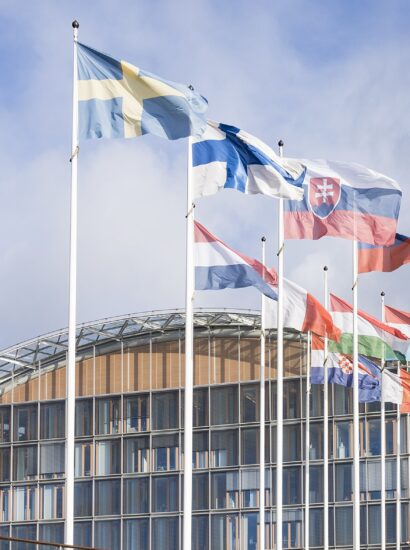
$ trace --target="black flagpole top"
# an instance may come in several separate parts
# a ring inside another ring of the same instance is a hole
[[[326,271],[328,271],[328,266],[324,266],[323,270]]]
[[[74,29],[78,29],[79,27],[79,22],[76,20],[75,20],[72,22],[72,26]]]
[[[385,292],[383,290],[381,293],[382,298],[383,297],[385,296]]]
[[[279,147],[283,147],[284,143],[282,139],[278,141],[278,145]]]
[[[262,242],[266,242],[266,237],[264,236],[262,236],[261,240]]]

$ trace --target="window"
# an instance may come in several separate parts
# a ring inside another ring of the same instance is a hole
[[[152,416],[153,430],[161,430],[178,428],[179,424],[178,417],[178,410],[179,402],[177,390],[172,392],[167,392],[155,394],[152,397]]]
[[[10,448],[0,448],[0,482],[10,481]]]
[[[152,548],[158,549],[177,550],[179,549],[179,517],[165,517],[163,518],[156,518],[152,520]]]
[[[103,550],[111,550],[120,548],[120,529],[121,523],[118,519],[114,521],[96,521],[94,525],[94,546]]]
[[[335,464],[335,501],[351,501],[352,499],[353,484],[352,479],[352,466],[351,462],[346,464]]]
[[[283,419],[291,419],[300,418],[300,387],[299,380],[284,380],[283,385]]]
[[[301,475],[301,471],[300,467],[292,467],[290,468],[284,468],[283,473],[283,504],[300,504],[302,496],[301,495],[302,490]]]
[[[124,550],[147,549],[149,548],[149,518],[143,518],[141,519],[132,519],[124,520],[123,525],[123,544]]]
[[[0,443],[6,443],[10,441],[10,407],[0,407]]]
[[[241,429],[241,456],[242,464],[254,464],[259,463],[259,436],[259,429],[254,428]]]
[[[20,521],[31,520],[36,518],[36,486],[16,486],[13,491],[14,501],[14,521]]]
[[[323,400],[323,384],[311,384],[310,389],[310,416],[313,417],[323,416],[324,409]],[[331,389],[330,388],[328,395],[329,401],[331,396]]]
[[[104,398],[96,400],[96,434],[103,435],[114,434],[119,433],[120,415],[120,398]]]
[[[300,548],[302,545],[302,511],[299,509],[295,510],[289,509],[291,510],[284,510],[283,517],[283,548]]]
[[[373,505],[368,507],[368,544],[380,544],[381,536],[381,510],[380,505]],[[387,506],[386,509],[387,512]]]
[[[250,385],[246,386],[241,386],[241,422],[245,423],[250,422],[255,422],[259,421],[259,394],[260,390],[258,385]]]
[[[323,502],[323,466],[312,466],[311,464],[309,471],[310,482],[309,485],[309,500],[311,504],[319,503]],[[333,484],[331,475],[331,468],[329,468],[329,493],[332,493],[331,489]],[[329,495],[329,500],[333,500],[330,494]]]
[[[335,452],[336,458],[342,458],[340,459],[351,457],[352,429],[352,425],[350,421],[345,421],[343,422],[337,422],[335,425],[335,445],[336,447]]]
[[[238,422],[238,406],[237,387],[215,387],[211,389],[211,425],[233,424]]]
[[[198,474],[193,474],[193,484],[192,493],[193,491],[192,500],[192,504],[193,510],[203,510],[208,509],[209,505],[208,492],[208,473],[202,473]]]
[[[258,533],[259,529],[258,514],[256,513],[247,513],[242,515],[241,520],[241,547],[250,550],[258,550],[259,546],[258,541]]]
[[[75,444],[75,477],[88,477],[92,475],[92,442],[80,442]]]
[[[235,550],[239,548],[239,520],[237,514],[220,514],[211,516],[211,547],[214,549]]]
[[[207,426],[209,424],[208,409],[208,388],[202,388],[200,389],[194,389],[193,396],[193,427]]]
[[[41,404],[40,411],[40,418],[41,424],[40,429],[41,435],[41,439],[46,439],[63,438],[65,434],[65,402],[56,402],[54,403]]]
[[[153,465],[153,471],[160,471],[175,470],[179,468],[179,457],[178,438],[178,434],[168,434],[170,435],[153,436],[152,439]]]
[[[12,536],[18,538],[24,538],[28,540],[33,540],[33,541],[37,540],[36,528],[36,524],[30,524],[26,525],[14,525],[12,528]],[[19,544],[18,550],[31,550],[30,548],[31,544],[27,544],[21,543],[23,544]]]
[[[121,481],[118,479],[114,480],[95,480],[95,515],[119,515],[121,512]]]
[[[149,421],[149,395],[141,395],[139,396],[126,397],[125,402],[126,433],[131,433],[144,432],[150,430]]]
[[[14,448],[14,480],[18,481],[23,480],[34,479],[37,474],[37,445],[31,445],[29,446],[20,446]]]
[[[208,431],[204,432],[194,432],[193,437],[193,468],[197,469],[202,468],[208,468]]]
[[[139,477],[134,479],[124,479],[124,489],[123,494],[124,504],[124,514],[136,514],[149,513],[149,477]]]
[[[381,453],[380,423],[380,419],[367,419],[367,454],[370,456],[380,455]]]
[[[238,430],[224,430],[222,431],[215,431],[211,433],[211,447],[212,467],[224,467],[238,464]]]
[[[297,461],[301,460],[301,452],[300,429],[300,425],[285,425],[283,431],[284,435],[283,454],[283,460],[286,462],[293,461]]]
[[[98,441],[96,444],[96,476],[103,476],[120,473],[121,469],[120,462],[120,440],[110,440],[106,441]]]
[[[63,506],[64,500],[64,484],[47,484],[45,485],[41,485],[41,493],[40,491],[41,499],[41,518],[47,520],[63,518],[64,514],[64,510]]]
[[[178,511],[179,502],[178,477],[177,475],[152,477],[152,512],[169,512]]]
[[[40,444],[40,473],[41,477],[46,479],[59,478],[64,477],[65,467],[65,447],[64,443],[59,443],[55,444]]]
[[[311,508],[309,515],[309,541],[311,547],[319,547],[323,546],[323,530],[324,532],[323,523],[323,508]],[[331,516],[329,523],[329,541],[332,547],[333,546],[332,542],[331,531],[333,527],[333,516]]]
[[[9,518],[9,501],[10,487],[0,486],[0,523],[9,521],[12,518]]]
[[[192,550],[207,550],[209,547],[208,518],[208,516],[204,515],[194,515],[192,518]]]
[[[133,437],[135,438],[124,439],[124,471],[128,473],[148,472],[150,467],[149,456],[150,452],[149,445],[149,437]]]
[[[247,508],[253,508],[258,506],[259,502],[259,470],[243,470],[241,473],[242,506],[242,507]]]
[[[334,415],[342,415],[344,416],[353,413],[353,407],[352,392],[343,386],[337,384],[333,384],[334,400]]]
[[[91,547],[92,543],[92,523],[89,521],[75,522],[74,527],[74,544],[87,547]]]
[[[335,545],[337,546],[352,545],[352,532],[353,518],[352,507],[335,507]]]
[[[14,408],[14,441],[25,441],[37,439],[37,405],[28,405],[24,406],[19,406]]]
[[[309,455],[311,460],[323,459],[323,422],[319,423],[310,423],[310,444]]]
[[[81,482],[76,482],[74,490],[75,491],[74,506],[74,517],[83,517],[92,516],[92,481]]]
[[[93,404],[91,399],[82,399],[76,401],[75,420],[75,437],[81,437],[88,436],[93,434]]]
[[[239,508],[239,472],[235,471],[233,472],[223,472],[211,473],[211,505],[212,509],[220,509]]]
[[[39,524],[39,539],[45,541],[57,543],[61,542],[62,544],[64,541],[64,523],[53,523],[49,524]],[[41,548],[43,550],[55,550],[55,546],[46,546],[42,545]]]

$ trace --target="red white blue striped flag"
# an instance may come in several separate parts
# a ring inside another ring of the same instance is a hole
[[[363,273],[375,271],[384,272],[391,272],[410,262],[410,238],[396,233],[394,245],[386,246],[380,246],[361,243],[358,244],[358,267],[359,273]]]

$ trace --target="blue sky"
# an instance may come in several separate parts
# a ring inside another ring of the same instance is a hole
[[[410,39],[408,33],[410,7],[407,1],[244,1],[130,1],[12,2],[0,1],[0,154],[1,166],[0,205],[3,228],[0,251],[3,260],[0,275],[0,307],[3,314],[0,348],[67,325],[69,209],[72,69],[72,19],[79,19],[82,42],[172,80],[193,84],[209,101],[209,118],[242,127],[274,146],[280,138],[284,139],[286,156],[356,161],[397,179],[404,190],[399,231],[410,232],[408,165],[410,141]],[[186,141],[171,143],[150,137],[124,141],[82,143],[79,161],[79,226],[78,321],[86,321],[123,313],[184,306],[184,219],[186,175]],[[260,256],[260,236],[267,235],[269,264],[275,265],[277,202],[261,197],[246,197],[227,191],[198,202],[196,213],[199,220],[226,242],[249,255]],[[351,299],[351,244],[346,240],[324,239],[315,242],[290,240],[286,245],[285,274],[321,298],[323,293],[322,267],[329,264],[330,288],[347,300]],[[371,274],[361,277],[359,305],[378,315],[380,290],[386,291],[386,303],[410,311],[410,300],[406,289],[410,266],[391,274]],[[196,303],[202,307],[259,308],[258,291],[250,290],[198,293]]]

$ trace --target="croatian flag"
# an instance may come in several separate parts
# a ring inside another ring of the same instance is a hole
[[[235,127],[224,124],[208,121],[207,127],[202,137],[195,139],[192,146],[192,171],[194,194],[196,198],[215,194],[221,189],[233,189],[246,194],[262,194],[276,198],[284,198],[299,201],[303,199],[303,190],[301,184],[304,174],[304,167],[296,161],[281,158],[267,145],[255,137]]]
[[[353,362],[351,356],[335,352],[329,352],[326,359],[325,357],[324,344],[322,339],[313,334],[312,340],[311,363],[311,384],[324,384],[325,363],[325,358],[327,364],[328,372],[328,382],[332,384],[336,384],[351,388],[353,384]],[[381,401],[381,369],[375,364],[364,356],[359,355],[358,361],[359,371],[359,402]]]
[[[271,285],[277,284],[276,274],[273,270],[269,270],[260,262],[233,250],[210,232],[200,223],[195,222],[194,245],[195,269],[195,290],[218,290],[228,288],[241,288],[253,286],[273,300],[277,300],[277,293]]]
[[[324,236],[338,237],[355,240],[380,246],[390,245],[394,243],[402,193],[400,187],[394,180],[361,165],[333,161],[300,159],[299,162],[307,168],[303,182],[304,198],[301,202],[284,201],[285,239],[318,239]]]
[[[359,273],[364,273],[374,271],[387,272],[391,272],[406,264],[410,263],[410,238],[396,233],[394,245],[386,246],[379,246],[362,243],[358,243],[358,269]]]

